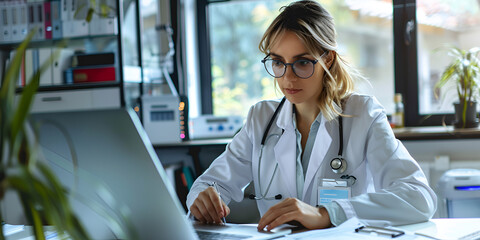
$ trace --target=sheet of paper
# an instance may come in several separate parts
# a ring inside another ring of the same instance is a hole
[[[364,225],[357,218],[353,218],[348,220],[339,226],[333,228],[318,230],[313,230],[295,234],[291,234],[279,239],[284,240],[294,240],[327,239],[343,240],[350,239],[358,239],[379,240],[392,239],[391,237],[383,235],[363,233],[356,233],[355,230],[357,228]],[[395,240],[402,240],[423,239],[427,239],[422,237],[407,233],[399,237],[395,238]]]
[[[22,231],[24,230],[24,225],[16,225],[4,224],[3,227],[3,232],[5,236],[9,236]]]

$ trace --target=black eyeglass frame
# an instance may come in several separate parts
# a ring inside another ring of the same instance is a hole
[[[265,69],[269,75],[270,75],[275,78],[280,78],[284,76],[289,65],[291,66],[292,70],[297,77],[304,79],[310,78],[314,73],[315,71],[315,65],[318,61],[317,59],[313,60],[307,59],[301,59],[297,60],[292,63],[286,63],[282,61],[278,60],[268,59],[269,56],[270,58],[270,54],[266,56],[265,57],[265,58],[260,61],[264,64]],[[313,65],[313,70],[311,74],[307,77],[302,77],[297,74],[295,70],[294,65],[296,63],[300,61],[308,61],[312,63]],[[266,64],[265,64],[267,60],[270,60],[277,61],[283,64],[284,66],[284,71],[282,75],[277,77],[277,76],[271,74],[268,70]]]

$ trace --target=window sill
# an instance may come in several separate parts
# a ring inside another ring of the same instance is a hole
[[[393,129],[395,136],[400,140],[426,140],[465,139],[471,139],[480,138],[480,128],[456,129],[452,126],[432,126],[430,127],[407,127],[403,128]]]

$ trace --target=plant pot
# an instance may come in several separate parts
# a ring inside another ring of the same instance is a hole
[[[462,103],[454,103],[455,113],[455,120],[453,124],[455,128],[477,128],[479,125],[479,120],[477,116],[477,102],[467,102],[467,106],[465,118],[465,124],[463,121],[463,112],[464,104]]]

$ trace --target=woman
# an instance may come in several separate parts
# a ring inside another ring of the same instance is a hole
[[[219,223],[230,211],[227,205],[231,200],[243,201],[243,188],[253,180],[256,195],[251,197],[257,202],[261,217],[257,228],[270,230],[284,223],[295,221],[310,229],[318,229],[338,225],[352,217],[357,217],[370,223],[396,225],[425,221],[433,215],[436,207],[436,197],[419,166],[409,154],[401,142],[396,139],[389,125],[384,109],[374,97],[353,93],[354,81],[362,77],[336,53],[336,35],[332,17],[322,6],[312,1],[299,1],[286,6],[266,31],[260,44],[260,50],[267,55],[263,61],[268,73],[272,75],[286,99],[281,101],[262,101],[251,107],[244,128],[236,135],[226,149],[194,183],[187,198],[187,205],[197,220],[209,223]],[[213,183],[219,185],[217,189],[210,187]]]

